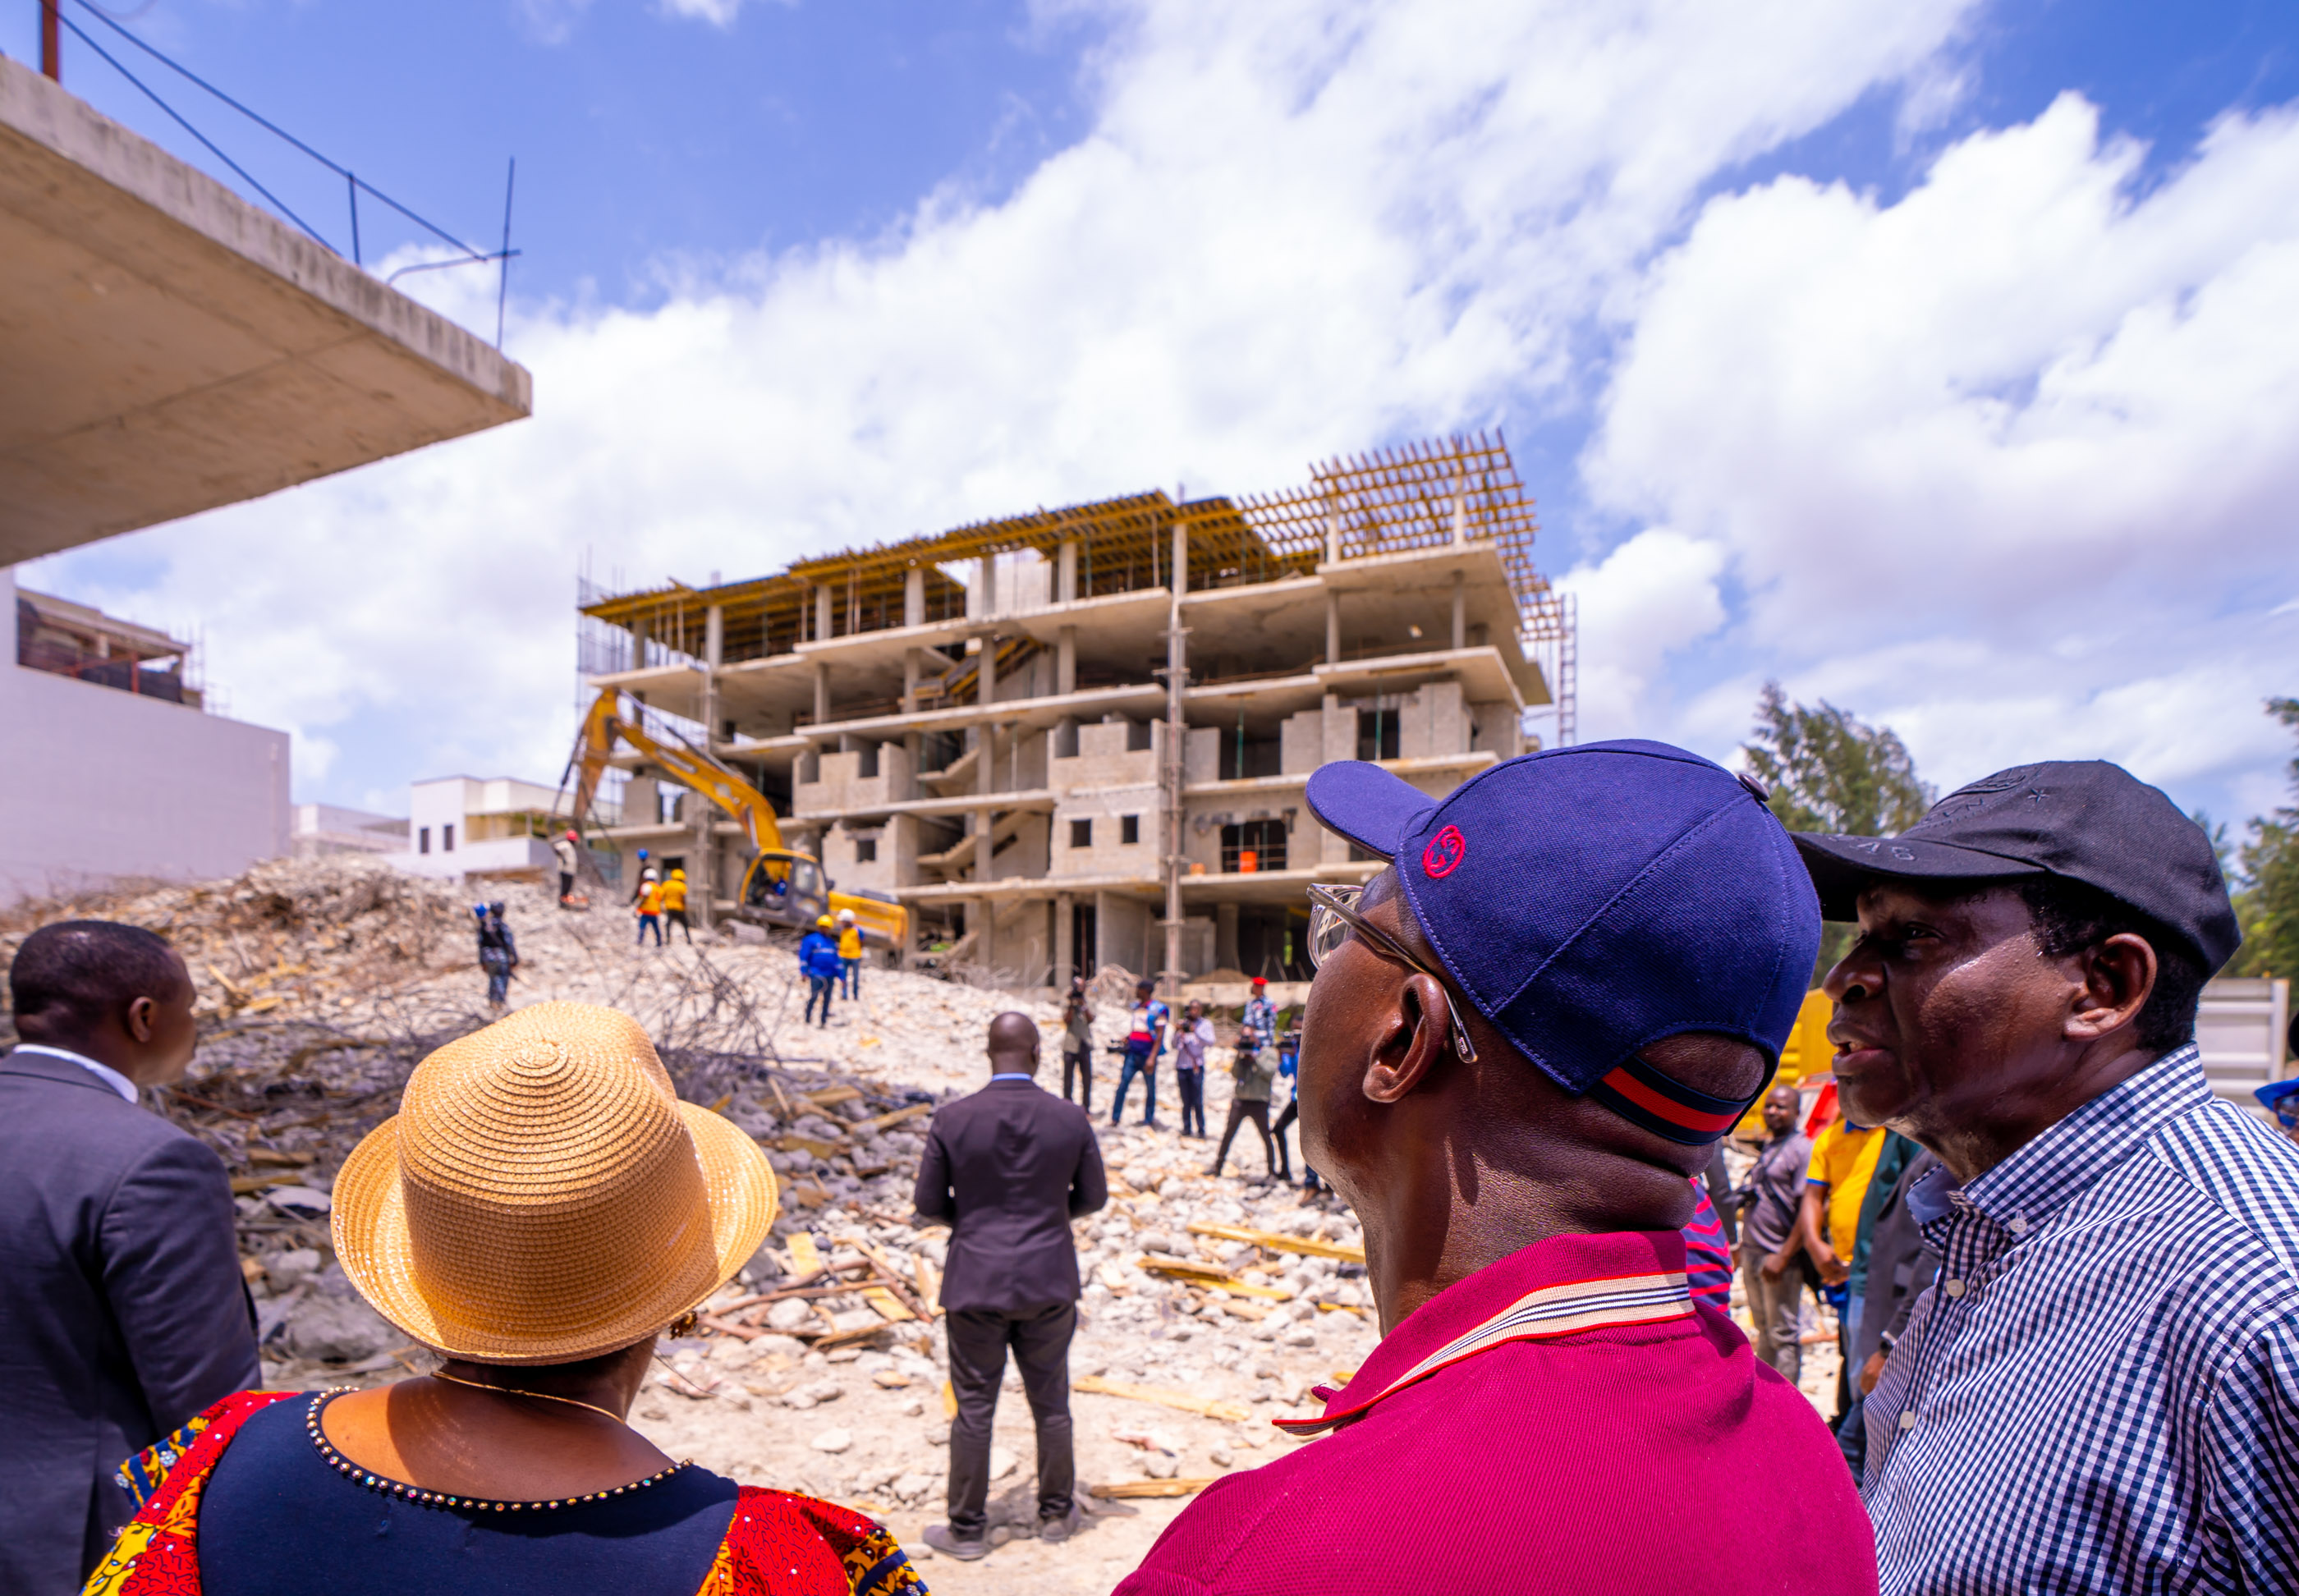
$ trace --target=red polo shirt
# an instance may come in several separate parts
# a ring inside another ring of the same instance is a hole
[[[1523,1249],[1440,1293],[1388,1334],[1346,1389],[1325,1395],[1325,1417],[1287,1426],[1330,1432],[1266,1467],[1220,1479],[1169,1526],[1118,1596],[1282,1596],[1414,1591],[1743,1596],[1875,1596],[1878,1581],[1871,1526],[1837,1446],[1806,1398],[1754,1357],[1746,1338],[1723,1314],[1689,1301],[1683,1240],[1674,1232],[1558,1236]]]

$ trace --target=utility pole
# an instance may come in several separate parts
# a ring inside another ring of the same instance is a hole
[[[61,83],[61,46],[59,9],[62,0],[40,0],[41,71],[52,80]]]
[[[1183,917],[1182,900],[1184,837],[1183,794],[1186,723],[1183,704],[1186,668],[1185,632],[1182,623],[1182,603],[1185,590],[1188,559],[1188,523],[1177,520],[1173,529],[1166,677],[1168,694],[1166,744],[1161,776],[1166,824],[1165,947],[1165,989],[1168,1000],[1178,999],[1182,978]]]

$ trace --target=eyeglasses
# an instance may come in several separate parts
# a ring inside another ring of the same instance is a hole
[[[1312,884],[1307,890],[1312,905],[1306,955],[1314,969],[1354,934],[1379,956],[1396,960],[1434,980],[1446,996],[1448,1033],[1457,1055],[1464,1063],[1476,1063],[1478,1056],[1465,1029],[1454,1010],[1455,1000],[1448,978],[1360,915],[1356,909],[1365,889],[1361,886],[1331,886]]]

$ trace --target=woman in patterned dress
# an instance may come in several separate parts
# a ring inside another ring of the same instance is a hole
[[[378,1311],[444,1359],[434,1374],[367,1391],[245,1393],[225,1400],[120,1472],[144,1505],[86,1587],[89,1596],[361,1596],[421,1590],[428,1596],[562,1596],[569,1591],[613,1591],[626,1596],[842,1595],[925,1589],[887,1531],[856,1512],[804,1496],[739,1484],[668,1457],[625,1423],[660,1333],[732,1277],[764,1239],[776,1210],[775,1181],[755,1143],[720,1117],[680,1101],[642,1030],[624,1015],[585,1004],[537,1004],[435,1052],[411,1076],[399,1115],[367,1136],[336,1177],[333,1216],[338,1262]]]

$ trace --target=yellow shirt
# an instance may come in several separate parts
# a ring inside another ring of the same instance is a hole
[[[1838,1258],[1848,1264],[1853,1257],[1861,1208],[1880,1153],[1884,1136],[1882,1126],[1859,1129],[1840,1118],[1816,1136],[1807,1172],[1808,1183],[1826,1187],[1825,1206],[1828,1239]]]
[[[662,908],[668,911],[683,912],[686,908],[687,883],[683,879],[675,877],[662,885],[660,894]]]
[[[849,926],[842,929],[838,940],[838,953],[842,959],[858,960],[861,957],[863,946],[862,938],[858,927]]]

